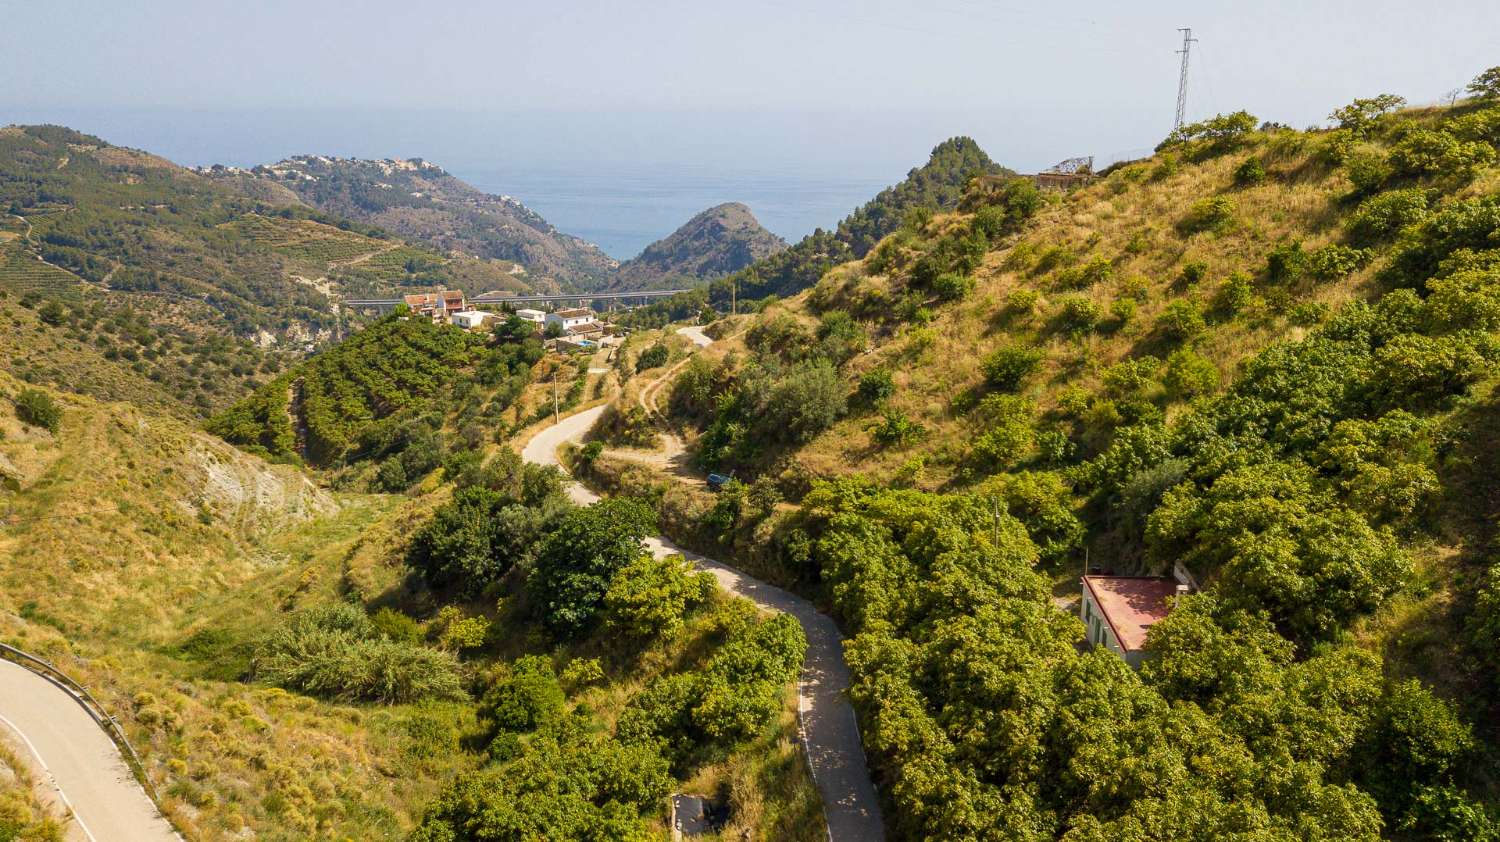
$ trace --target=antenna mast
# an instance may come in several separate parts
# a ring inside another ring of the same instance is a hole
[[[1184,118],[1188,78],[1190,45],[1198,39],[1192,37],[1190,28],[1178,28],[1183,34],[1183,41],[1182,48],[1177,52],[1182,56],[1174,126],[1174,131],[1182,126]]]

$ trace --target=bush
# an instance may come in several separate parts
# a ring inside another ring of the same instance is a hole
[[[1500,99],[1500,65],[1485,70],[1469,83],[1466,89],[1469,94],[1478,99],[1486,101]]]
[[[560,718],[564,709],[565,695],[549,660],[543,656],[530,655],[519,658],[510,666],[507,675],[489,688],[484,694],[480,707],[481,715],[491,720],[498,731],[519,732],[532,731]]]
[[[462,693],[458,663],[450,653],[385,638],[360,608],[341,602],[301,611],[273,633],[258,650],[253,666],[253,675],[259,680],[307,693],[347,701],[376,701],[388,703],[406,703],[425,698],[460,698]]]
[[[15,414],[23,423],[56,433],[59,429],[62,413],[61,409],[49,393],[33,388],[25,388],[14,399]]]
[[[1033,314],[1041,298],[1040,294],[1037,290],[1029,288],[1017,288],[1007,294],[1005,302],[1008,310],[1018,315],[1027,316]]]
[[[1018,391],[1029,377],[1033,375],[1039,368],[1044,356],[1040,349],[1012,345],[997,349],[982,360],[981,367],[987,384],[991,387],[1011,392]]]
[[[1333,111],[1328,117],[1337,122],[1340,128],[1361,134],[1380,116],[1403,107],[1406,103],[1405,98],[1392,94],[1382,94],[1369,98],[1358,98],[1349,104]]]
[[[1314,278],[1325,281],[1331,281],[1341,279],[1353,273],[1370,260],[1371,254],[1366,250],[1335,244],[1329,244],[1315,250],[1307,255],[1305,263],[1306,272]]]
[[[1281,283],[1294,280],[1302,274],[1306,264],[1306,254],[1300,241],[1288,241],[1275,246],[1267,255],[1267,274],[1271,281]]]
[[[886,410],[883,414],[882,420],[872,428],[872,434],[876,441],[885,446],[904,447],[924,437],[927,433],[925,426],[911,420],[905,413],[898,410]]]
[[[1255,130],[1258,120],[1244,110],[1227,114],[1220,114],[1206,120],[1181,126],[1173,131],[1157,148],[1158,152],[1178,146],[1201,144],[1200,150],[1209,154],[1219,154],[1230,151],[1239,145],[1243,138]]]
[[[1396,145],[1391,154],[1391,163],[1397,175],[1415,178],[1433,176],[1447,177],[1463,180],[1472,179],[1479,170],[1493,163],[1496,149],[1481,141],[1462,141],[1443,130],[1413,129]]]
[[[1360,245],[1368,245],[1392,238],[1404,228],[1424,222],[1428,215],[1428,201],[1425,191],[1415,188],[1385,192],[1367,199],[1349,216],[1346,225],[1350,238]]]
[[[870,404],[878,404],[890,398],[895,393],[895,386],[890,370],[882,367],[867,372],[861,376],[858,386],[858,393],[861,399]]]
[[[1157,320],[1157,330],[1167,338],[1179,341],[1189,341],[1200,335],[1206,328],[1206,322],[1199,306],[1194,302],[1187,300],[1176,300],[1167,305]]]
[[[954,272],[947,272],[938,276],[932,283],[932,290],[939,298],[945,301],[954,301],[964,299],[973,289],[976,283],[972,277]]]
[[[1259,157],[1250,157],[1236,168],[1233,176],[1235,185],[1241,187],[1249,187],[1258,185],[1264,182],[1267,176],[1264,166]]]
[[[1346,157],[1345,166],[1347,175],[1356,195],[1369,195],[1377,192],[1395,175],[1395,171],[1388,157],[1376,151],[1353,151]]]
[[[613,636],[636,642],[660,638],[674,639],[682,630],[687,613],[710,599],[716,582],[709,572],[692,572],[691,566],[680,556],[657,558],[645,553],[628,564],[615,575],[603,599],[605,629]]]
[[[1242,272],[1236,272],[1226,279],[1215,294],[1213,301],[1214,309],[1226,315],[1232,316],[1244,310],[1253,301],[1253,290],[1250,277]]]
[[[1235,208],[1232,200],[1222,195],[1198,200],[1189,209],[1187,213],[1178,223],[1177,228],[1184,236],[1205,232],[1222,230],[1232,222]]]
[[[1219,372],[1211,362],[1194,352],[1184,348],[1175,351],[1167,357],[1167,367],[1163,382],[1169,394],[1176,399],[1184,400],[1211,393],[1219,384]]]
[[[1057,322],[1060,328],[1075,335],[1091,332],[1097,328],[1103,318],[1103,308],[1096,302],[1084,296],[1075,295],[1059,298]]]
[[[669,350],[663,342],[657,342],[641,352],[637,359],[635,369],[638,373],[665,365],[669,357]]]
[[[987,467],[1001,469],[1009,466],[1027,454],[1033,447],[1035,440],[1033,420],[1035,409],[1031,401],[1015,395],[995,394],[986,397],[975,410],[976,419],[984,426],[984,430],[973,442],[974,455]]]

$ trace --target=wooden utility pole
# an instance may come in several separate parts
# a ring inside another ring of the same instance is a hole
[[[554,408],[554,424],[559,423],[559,409],[558,386],[557,377],[558,379],[558,372],[554,370],[552,381],[553,388]]]
[[[731,316],[736,315],[737,299],[737,282],[731,275]]]

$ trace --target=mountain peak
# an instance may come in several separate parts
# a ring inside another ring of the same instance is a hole
[[[713,206],[695,215],[670,235],[649,245],[635,258],[622,264],[614,286],[620,289],[646,288],[674,278],[705,280],[729,274],[786,248],[786,242],[762,226],[746,203],[732,201]]]

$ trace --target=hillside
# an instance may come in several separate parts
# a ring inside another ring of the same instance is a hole
[[[728,275],[785,249],[788,245],[779,237],[762,227],[749,208],[741,203],[725,203],[701,212],[668,236],[646,247],[640,255],[621,264],[610,283],[610,289],[627,290],[686,286]]]
[[[834,231],[817,230],[796,243],[709,284],[706,288],[661,301],[635,314],[636,323],[656,324],[697,314],[705,304],[726,313],[734,301],[751,302],[771,296],[789,296],[813,285],[831,268],[865,255],[878,240],[899,228],[910,214],[927,216],[934,212],[956,210],[965,186],[978,175],[1005,176],[1013,172],[997,164],[970,138],[957,136],[936,146],[925,164],[908,172],[906,179],[882,191],[841,221]]]
[[[298,467],[271,464],[179,422],[126,403],[108,404],[0,377],[0,639],[49,658],[90,686],[131,736],[174,824],[191,840],[405,839],[504,818],[472,815],[475,797],[492,798],[519,819],[575,837],[607,822],[633,838],[665,838],[665,795],[685,788],[725,798],[736,839],[812,840],[822,829],[818,798],[796,744],[795,694],[789,692],[804,644],[795,622],[761,615],[671,558],[654,561],[639,541],[652,528],[650,510],[629,499],[582,510],[569,502],[556,470],[527,465],[488,433],[489,411],[530,380],[530,343],[490,347],[453,327],[388,318],[288,372],[302,382],[310,458],[379,469],[358,477],[324,472],[341,485],[410,465],[405,496],[329,492]],[[17,822],[40,822],[41,809],[0,781]],[[283,384],[228,414],[238,425],[270,422],[246,413],[286,392]],[[292,438],[283,409],[268,429]],[[385,451],[347,450],[354,443],[377,442]],[[414,447],[441,463],[413,464]]]
[[[0,290],[15,328],[1,340],[15,347],[2,361],[11,373],[109,398],[125,398],[184,415],[201,415],[224,407],[313,345],[333,338],[346,323],[335,302],[342,297],[393,293],[405,287],[457,286],[472,291],[525,286],[506,264],[443,255],[409,245],[385,232],[312,210],[279,195],[252,195],[144,152],[122,148],[63,127],[0,127]]]
[[[1399,99],[1380,96],[1336,110],[1334,130],[1295,132],[1237,113],[1183,128],[1147,160],[1126,163],[1070,194],[1040,194],[1027,180],[967,196],[964,212],[910,217],[858,260],[832,268],[812,288],[719,330],[733,337],[681,371],[669,400],[672,413],[693,435],[698,465],[743,478],[729,493],[667,514],[694,540],[828,600],[847,625],[855,701],[897,838],[1225,838],[1258,827],[1261,838],[1492,839],[1500,754],[1493,634],[1500,625],[1500,569],[1493,566],[1495,385],[1500,382],[1500,322],[1496,318],[1500,105],[1481,97],[1448,109],[1398,110]],[[1083,626],[1052,603],[1075,600],[1083,566],[1120,573],[1161,573],[1181,562],[1203,587],[1149,631],[1147,666],[1135,673],[1108,651],[1076,652]]]
[[[216,179],[255,185],[258,190],[287,190],[318,210],[371,224],[442,252],[507,262],[526,273],[527,282],[538,289],[603,288],[617,263],[593,245],[559,231],[515,198],[484,193],[429,162],[419,160],[363,160],[304,155],[248,170],[218,167],[205,171]]]

